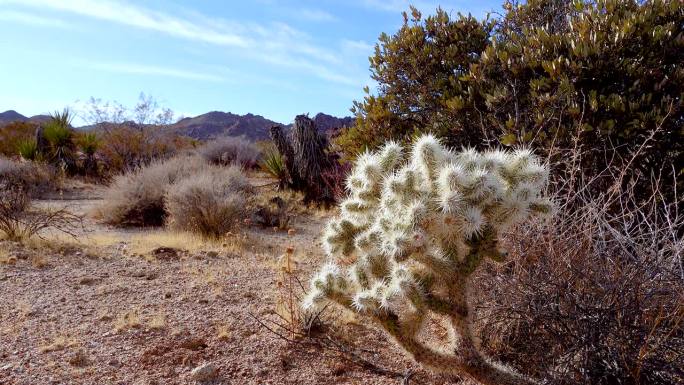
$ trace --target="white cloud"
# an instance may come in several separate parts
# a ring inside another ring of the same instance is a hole
[[[302,19],[311,21],[320,22],[332,22],[337,21],[336,17],[329,13],[321,10],[315,9],[304,9],[295,11],[295,16]]]
[[[41,26],[57,28],[71,29],[72,26],[60,19],[49,17],[45,17],[31,13],[9,10],[0,11],[0,21],[13,22],[36,26]]]
[[[180,69],[164,67],[137,64],[135,63],[87,62],[83,62],[77,62],[76,64],[85,68],[125,74],[144,75],[169,77],[192,80],[209,81],[221,82],[227,80],[221,76]]]
[[[341,44],[343,49],[351,51],[361,51],[368,54],[373,53],[374,45],[362,40],[355,41],[346,39],[343,39]]]
[[[310,36],[284,23],[260,24],[256,23],[236,22],[214,18],[194,12],[186,12],[183,17],[141,7],[129,1],[113,0],[0,0],[0,4],[13,4],[19,7],[29,7],[43,11],[50,10],[69,13],[137,28],[155,31],[169,36],[233,48],[236,55],[255,58],[259,60],[308,72],[322,79],[342,84],[358,86],[364,81],[360,74],[351,75],[346,61],[341,58],[339,53],[313,43]],[[328,17],[322,12],[310,11],[307,16],[321,19]]]
[[[215,44],[245,47],[249,44],[243,37],[228,32],[209,29],[197,24],[160,12],[153,11],[122,2],[107,0],[96,1],[88,0],[25,0],[17,1],[9,0],[5,3],[14,3],[21,5],[67,12],[89,17],[160,32],[173,36],[202,41]]]

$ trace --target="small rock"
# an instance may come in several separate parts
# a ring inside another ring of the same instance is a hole
[[[200,338],[192,338],[187,340],[186,340],[180,344],[180,347],[183,348],[195,351],[201,350],[207,347],[208,346],[204,340]]]
[[[213,364],[209,363],[205,363],[193,369],[190,374],[191,379],[202,382],[204,381],[208,381],[212,380],[216,378],[218,374],[218,370]]]
[[[76,352],[76,353],[71,356],[68,361],[72,366],[79,367],[84,367],[88,365],[89,365],[89,360],[84,350],[80,349]]]
[[[96,277],[90,276],[83,276],[85,277],[81,277],[78,282],[81,285],[92,285],[100,281],[100,279]]]
[[[115,367],[120,367],[121,365],[122,364],[118,361],[119,360],[113,359],[108,362],[108,365]]]
[[[161,247],[154,249],[151,253],[155,258],[162,261],[177,260],[180,258],[180,250],[174,248],[168,247]]]
[[[164,294],[164,298],[166,299],[170,299],[172,297],[172,293],[171,292],[167,292]]]
[[[207,251],[206,256],[210,258],[216,258],[218,256],[218,252],[214,251]]]

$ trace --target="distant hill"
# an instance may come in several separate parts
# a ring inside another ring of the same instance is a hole
[[[210,139],[222,136],[243,136],[252,140],[265,140],[270,138],[269,130],[273,126],[278,125],[291,128],[291,124],[284,124],[270,120],[259,115],[250,114],[240,115],[223,112],[213,111],[196,117],[183,119],[169,127],[174,133],[202,140]],[[353,117],[338,118],[330,115],[319,113],[313,119],[318,129],[324,132],[332,132],[343,127],[350,127],[353,123]]]
[[[198,116],[185,118],[167,127],[168,132],[201,140],[206,140],[224,136],[243,136],[251,140],[265,140],[270,138],[269,131],[272,126],[279,125],[291,129],[291,124],[284,124],[270,120],[262,116],[249,113],[245,115],[240,115],[227,112],[213,111]],[[319,113],[312,118],[320,131],[330,134],[336,132],[339,128],[351,126],[355,120],[351,117],[340,118],[322,113]],[[0,114],[0,126],[16,121],[27,121],[39,123],[48,120],[50,116],[40,115],[29,118],[11,110]],[[84,130],[92,129],[92,126],[79,127]],[[127,124],[136,125],[131,122]]]
[[[239,115],[230,113],[215,111],[190,118],[185,118],[170,126],[169,129],[176,134],[187,136],[196,139],[205,140],[223,136],[244,136],[249,139],[254,140],[260,140],[269,138],[269,130],[272,126],[281,124],[260,116],[249,113],[245,115]]]
[[[46,121],[51,118],[47,115],[38,115],[30,117],[27,117],[13,110],[10,110],[0,113],[0,126],[1,126],[17,121],[24,122],[41,123]]]

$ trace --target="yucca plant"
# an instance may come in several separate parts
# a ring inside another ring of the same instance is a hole
[[[82,167],[83,171],[86,175],[92,175],[96,174],[98,169],[97,164],[97,160],[95,159],[95,155],[100,145],[100,140],[95,132],[91,132],[79,134],[76,140],[76,144],[84,156]]]
[[[73,144],[73,132],[70,127],[72,118],[70,110],[66,109],[61,112],[56,112],[51,115],[51,120],[44,126],[43,135],[49,144],[50,149],[49,160],[58,165],[66,171],[73,169],[74,163]]]
[[[22,158],[26,160],[33,161],[39,160],[40,154],[38,150],[37,143],[35,139],[26,139],[20,141],[17,145],[17,151]]]
[[[262,169],[278,179],[279,183],[278,185],[279,189],[284,189],[288,182],[289,177],[288,174],[283,157],[275,148],[267,148],[262,154],[262,160],[259,165]]]
[[[100,145],[100,141],[96,133],[92,132],[88,132],[79,135],[76,140],[76,143],[80,150],[82,152],[86,155],[94,155],[98,149]]]

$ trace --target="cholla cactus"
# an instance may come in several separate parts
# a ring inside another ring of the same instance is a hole
[[[465,374],[485,384],[531,384],[535,382],[500,365],[491,362],[478,351],[471,329],[473,316],[468,304],[468,287],[473,273],[487,257],[500,262],[506,256],[497,247],[497,233],[533,216],[548,216],[552,210],[552,203],[540,195],[547,182],[548,171],[528,149],[514,152],[490,151],[482,153],[467,149],[457,153],[445,148],[430,134],[417,140],[408,155],[397,143],[387,143],[379,152],[360,155],[347,182],[349,196],[341,205],[341,214],[328,224],[323,241],[329,260],[313,278],[310,292],[302,305],[309,310],[330,301],[368,317],[384,328],[416,361],[433,370],[453,374]],[[418,337],[430,315],[437,315],[449,323],[454,338],[448,352],[432,348]]]

